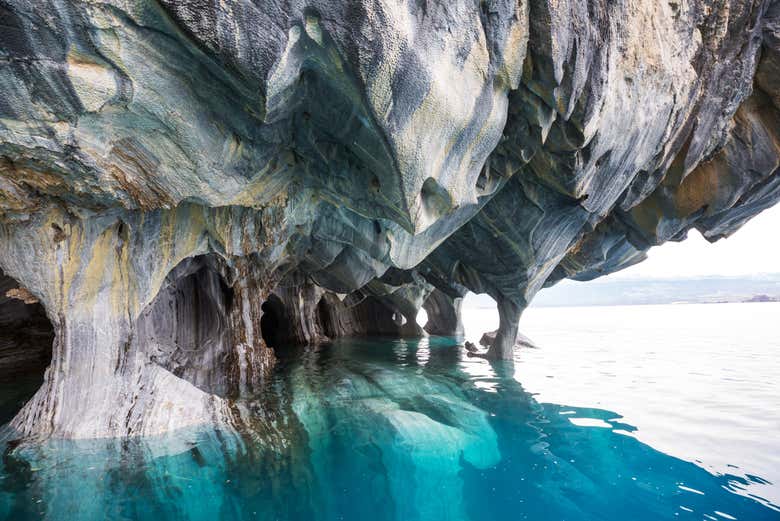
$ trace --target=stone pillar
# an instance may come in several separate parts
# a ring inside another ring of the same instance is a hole
[[[454,298],[438,289],[434,289],[426,300],[423,306],[428,316],[428,321],[424,328],[429,334],[447,336],[462,336],[464,332],[461,316],[462,297],[458,297]]]
[[[187,205],[170,210],[112,214],[77,220],[61,210],[42,211],[22,225],[0,224],[0,267],[43,303],[55,333],[51,366],[47,369],[42,386],[11,423],[23,436],[34,437],[90,438],[161,434],[175,429],[202,424],[229,424],[233,418],[224,396],[248,388],[272,361],[258,335],[262,294],[254,301],[253,293],[266,284],[263,278],[230,254],[235,245],[221,237],[236,237],[238,242],[257,249],[240,233],[246,221],[223,210]],[[165,341],[188,335],[180,328],[199,325],[192,304],[213,304],[215,332],[196,361],[185,359]],[[188,289],[175,287],[198,266],[186,259],[209,253],[215,247],[222,251],[219,257],[236,265],[225,267],[227,277],[216,274],[217,266],[211,266],[201,282],[205,285],[197,302],[189,304],[175,294]],[[174,305],[174,313],[192,313],[196,319],[163,325],[166,315],[154,316],[153,304],[158,297]],[[226,384],[212,390],[214,381]],[[225,374],[207,374],[211,369]]]
[[[495,359],[512,360],[514,348],[518,336],[519,322],[523,309],[515,303],[508,299],[500,297],[497,301],[500,322],[496,337],[489,349],[486,355],[487,358]]]

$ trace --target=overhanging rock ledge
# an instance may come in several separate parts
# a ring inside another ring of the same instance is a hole
[[[229,425],[241,419],[233,399],[260,386],[275,360],[274,348],[349,335],[425,335],[414,319],[424,305],[432,334],[458,334],[461,297],[469,291],[490,294],[498,304],[501,324],[487,356],[511,359],[521,312],[541,288],[566,278],[589,280],[644,260],[645,250],[698,228],[709,241],[725,237],[780,198],[780,2],[767,0],[595,1],[512,0],[425,2],[312,0],[305,2],[217,0],[1,1],[0,9],[0,282],[42,304],[55,333],[52,360],[40,390],[11,423],[24,436],[77,438],[158,434],[197,424]]]

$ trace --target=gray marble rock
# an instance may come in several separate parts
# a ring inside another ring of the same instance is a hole
[[[528,337],[520,333],[518,333],[515,345],[515,348],[529,348],[538,349],[538,346]],[[489,348],[494,344],[499,331],[497,330],[484,333],[479,342],[483,346]]]
[[[432,335],[455,336],[462,336],[464,333],[464,327],[462,321],[462,296],[460,295],[454,297],[437,288],[430,293],[423,306],[428,316],[428,320],[424,327],[425,331]]]
[[[432,333],[459,334],[458,300],[468,291],[490,294],[498,304],[501,325],[487,355],[511,359],[521,313],[539,289],[565,278],[588,280],[641,261],[650,246],[682,238],[693,227],[711,241],[727,236],[780,197],[778,114],[780,107],[780,1],[766,0],[596,2],[587,0],[393,1],[112,0],[107,2],[3,0],[0,13],[0,268],[10,284],[39,302],[54,332],[52,359],[40,390],[11,423],[24,437],[104,437],[157,434],[197,424],[233,425],[243,419],[232,398],[258,388],[277,358],[269,343],[313,345],[339,336],[368,334],[423,335],[415,314],[425,305]],[[0,323],[19,312],[0,299]]]

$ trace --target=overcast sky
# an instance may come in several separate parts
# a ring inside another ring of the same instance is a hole
[[[669,243],[650,249],[648,260],[610,276],[610,278],[635,277],[660,278],[697,276],[704,275],[741,275],[763,273],[780,273],[780,204],[763,212],[755,217],[730,237],[711,244],[696,231],[692,230],[685,241],[678,243]]]

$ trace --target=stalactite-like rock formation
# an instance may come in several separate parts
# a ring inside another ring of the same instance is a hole
[[[724,237],[779,198],[780,2],[769,0],[695,0],[673,3],[524,0],[413,2],[313,0],[293,5],[274,1],[146,0],[100,2],[1,0],[0,7],[0,277],[0,322],[6,330],[22,306],[39,305],[54,333],[51,362],[40,390],[11,423],[24,436],[96,437],[159,433],[194,424],[239,422],[232,399],[259,386],[285,345],[311,345],[347,334],[423,335],[415,314],[425,305],[431,334],[459,334],[459,299],[468,291],[488,293],[498,302],[501,324],[487,356],[510,359],[522,311],[540,288],[565,278],[590,279],[641,261],[649,246],[683,238],[693,226],[711,240]],[[3,350],[0,366],[19,356]]]

